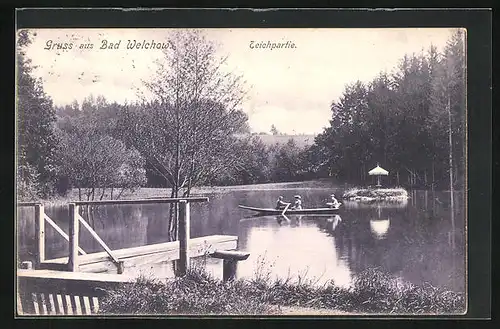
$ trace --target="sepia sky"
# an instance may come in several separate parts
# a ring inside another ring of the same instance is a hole
[[[269,132],[272,123],[282,132],[290,134],[316,134],[329,125],[331,101],[338,99],[347,84],[359,80],[368,82],[382,71],[392,72],[404,55],[426,51],[432,43],[441,51],[453,29],[404,29],[205,29],[207,37],[219,43],[220,56],[228,55],[228,69],[243,75],[247,82],[248,98],[241,106],[248,115],[251,129],[256,132]],[[35,31],[37,35],[27,51],[27,55],[37,67],[34,74],[42,78],[45,90],[57,106],[67,104],[76,99],[80,102],[88,95],[104,95],[108,100],[120,102],[137,100],[136,90],[155,70],[154,60],[162,56],[160,50],[142,49],[126,50],[127,40],[164,42],[170,30],[166,29],[46,29]],[[289,42],[295,44],[296,48],[278,49],[250,49],[251,41]],[[73,43],[72,50],[44,50],[47,40],[62,43]],[[99,49],[104,38],[113,43],[121,40],[120,49]],[[94,43],[94,49],[78,49],[81,43]]]

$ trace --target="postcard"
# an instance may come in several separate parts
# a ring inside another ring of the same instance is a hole
[[[244,316],[455,315],[467,312],[466,80],[466,29],[455,28],[30,28],[17,30],[16,75],[16,112],[18,316],[185,316]]]

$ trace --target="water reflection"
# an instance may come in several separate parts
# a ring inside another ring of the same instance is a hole
[[[293,280],[305,275],[309,279],[321,284],[333,279],[339,285],[349,286],[351,280],[351,272],[345,259],[341,258],[337,250],[335,238],[317,229],[321,222],[336,226],[340,221],[340,217],[327,218],[318,216],[290,215],[286,216],[264,216],[251,221],[242,221],[240,227],[240,233],[248,237],[245,245],[239,245],[242,249],[252,251],[248,261],[238,263],[238,277],[253,277],[264,271],[271,271],[271,278],[291,276]]]
[[[372,203],[345,201],[338,215],[316,216],[299,216],[295,215],[256,217],[238,208],[237,204],[246,204],[258,207],[269,207],[271,202],[280,194],[289,195],[301,194],[308,207],[321,207],[333,189],[297,189],[275,190],[229,190],[225,193],[209,194],[211,202],[191,205],[191,237],[217,234],[237,235],[239,248],[251,252],[250,258],[239,265],[238,276],[253,277],[261,259],[266,259],[267,268],[276,276],[286,277],[289,272],[295,276],[308,270],[308,276],[322,277],[323,281],[332,279],[340,284],[348,284],[352,276],[369,268],[378,267],[403,279],[417,284],[425,282],[459,291],[465,290],[465,222],[464,195],[457,194],[455,221],[451,223],[448,192],[415,191],[411,193],[411,200]],[[83,209],[83,216],[112,249],[123,248],[168,241],[168,205],[130,205],[126,206],[102,206],[92,209]],[[20,208],[17,221],[18,253],[21,260],[30,260],[34,255],[35,247],[34,240],[33,209]],[[65,257],[68,253],[68,242],[46,224],[46,254],[48,258]],[[68,211],[66,207],[46,207],[46,212],[64,231],[68,232]],[[82,228],[80,232],[81,247],[87,252],[103,251],[86,230]],[[209,268],[215,275],[222,277],[221,261],[209,259]],[[146,268],[161,277],[170,274],[170,266],[156,269]]]
[[[384,218],[382,214],[382,206],[379,202],[376,206],[377,212],[377,218],[371,218],[370,221],[370,228],[375,238],[380,239],[384,239],[386,236],[389,229],[390,223],[390,218],[388,217]],[[387,204],[386,207],[387,209]]]
[[[373,220],[375,219],[371,219],[370,222],[370,228],[372,232],[377,239],[381,239],[385,238],[389,229],[390,224],[390,220],[388,219],[381,220],[379,219]]]
[[[341,221],[342,220],[340,216],[338,215],[334,215],[334,217],[330,218],[327,219],[327,220],[330,224],[330,231],[332,234],[335,230],[337,226]]]

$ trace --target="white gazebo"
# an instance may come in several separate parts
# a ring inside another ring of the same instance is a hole
[[[378,163],[377,166],[368,172],[368,174],[372,176],[375,175],[377,176],[377,186],[381,186],[380,181],[380,176],[382,175],[386,176],[390,173],[388,171],[380,167]]]

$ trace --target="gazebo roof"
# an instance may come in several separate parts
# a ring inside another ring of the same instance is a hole
[[[389,173],[388,171],[382,168],[378,165],[367,173],[370,175],[388,175]]]

